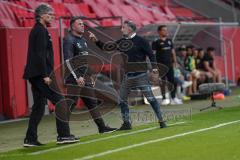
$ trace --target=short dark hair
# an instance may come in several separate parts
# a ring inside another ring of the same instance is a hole
[[[123,22],[125,23],[123,24],[126,24],[135,32],[137,29],[136,25],[133,21],[127,20]]]
[[[80,17],[75,16],[71,18],[70,23],[70,29],[72,29],[72,27],[75,22],[76,21],[82,18]]]
[[[158,26],[158,27],[157,31],[161,31],[162,29],[168,27],[165,25],[162,25]]]
[[[198,48],[198,50],[197,48],[198,52],[204,51],[203,48]]]
[[[194,49],[194,46],[192,45],[188,45],[186,48],[187,50],[190,49]]]
[[[207,52],[214,51],[215,51],[215,48],[213,47],[208,47],[207,50]]]

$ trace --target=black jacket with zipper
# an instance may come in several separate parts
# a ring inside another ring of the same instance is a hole
[[[37,22],[30,32],[28,46],[27,64],[26,64],[24,73],[23,78],[26,79],[42,76],[40,77],[48,77],[53,70],[54,64],[54,57],[53,52],[52,41],[47,29],[41,24],[42,23]]]

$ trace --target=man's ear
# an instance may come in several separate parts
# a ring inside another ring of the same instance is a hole
[[[73,25],[71,25],[70,28],[71,31],[73,31]]]

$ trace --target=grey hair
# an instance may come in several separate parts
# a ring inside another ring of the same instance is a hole
[[[127,24],[133,31],[134,32],[136,32],[137,28],[135,23],[133,21],[127,20],[123,22],[125,23],[123,24]]]
[[[41,15],[45,14],[51,11],[53,11],[53,9],[50,5],[46,4],[40,4],[35,10],[35,20],[38,21],[40,20]]]

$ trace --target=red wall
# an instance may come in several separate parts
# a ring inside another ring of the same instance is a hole
[[[235,83],[240,76],[240,47],[239,49],[240,43],[240,28],[238,27],[224,27],[223,29],[224,45],[226,53],[227,71],[229,80],[234,80],[232,79],[233,77],[232,64],[234,64],[235,78]],[[224,77],[225,75],[225,68],[224,70],[225,65],[224,56],[216,56],[216,64],[218,68],[221,72]],[[232,41],[233,45],[234,57],[234,61],[232,61],[231,49],[231,45],[230,41]]]
[[[233,63],[231,57],[231,46],[229,40],[232,40],[233,44],[234,52],[234,62],[235,78],[235,82],[240,75],[240,41],[240,28],[238,27],[235,28],[231,27],[224,27],[223,31],[223,35],[225,39],[225,44],[227,59],[228,75],[229,79],[232,79],[232,65]]]
[[[22,78],[23,73],[27,55],[28,38],[31,28],[10,28],[12,29],[0,28],[0,39],[1,43],[0,48],[0,72],[2,79],[2,93],[3,105],[2,109],[5,117],[10,118],[15,118],[25,116],[28,114],[28,110],[26,86],[26,82]],[[52,36],[54,46],[55,60],[55,66],[60,64],[59,38],[58,29],[50,29],[50,33]],[[1,114],[1,108],[0,111]],[[2,107],[1,103],[0,104]]]
[[[1,73],[0,76],[0,115],[3,115],[3,108],[2,95],[3,95],[2,92],[1,77]]]
[[[240,77],[240,29],[238,28],[236,33],[233,39],[234,47],[234,53],[235,69],[235,76],[236,78]]]

